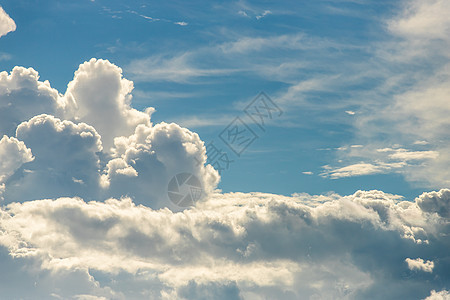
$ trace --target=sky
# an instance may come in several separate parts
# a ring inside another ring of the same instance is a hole
[[[279,1],[141,1],[93,0],[65,1],[2,0],[0,10],[0,298],[15,299],[450,299],[450,141],[448,134],[450,127],[450,1],[444,0],[365,1],[361,0]]]

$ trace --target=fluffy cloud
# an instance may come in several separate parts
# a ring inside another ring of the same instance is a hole
[[[450,299],[450,292],[446,290],[443,290],[439,292],[436,292],[434,289],[431,293],[431,295],[424,300],[446,300]]]
[[[18,262],[32,261],[39,269],[28,270],[40,279],[42,271],[79,278],[81,290],[62,289],[60,294],[66,297],[74,296],[82,290],[86,295],[97,296],[113,295],[117,299],[150,297],[157,299],[195,299],[209,296],[220,299],[248,299],[266,297],[290,299],[317,298],[376,298],[385,299],[427,297],[432,289],[441,291],[449,280],[447,248],[450,244],[448,237],[448,219],[422,210],[416,202],[404,201],[399,197],[378,191],[360,192],[342,198],[336,195],[326,197],[300,196],[288,197],[258,193],[211,194],[207,201],[198,203],[196,207],[176,213],[167,209],[155,210],[142,206],[136,206],[128,197],[120,200],[111,199],[104,202],[86,202],[78,198],[64,198],[13,203],[0,210],[0,242]],[[48,293],[49,286],[37,292]],[[46,284],[37,279],[37,287]],[[127,282],[128,287],[120,286],[121,281]],[[411,271],[416,268],[426,272]],[[418,256],[424,259],[409,259]]]
[[[54,115],[59,106],[58,102],[59,98],[58,91],[52,88],[48,81],[39,81],[39,76],[38,72],[31,68],[15,67],[9,75],[6,71],[0,72],[0,133],[10,135],[14,135],[16,129],[19,124],[39,114],[46,113]]]
[[[74,79],[69,84],[63,100],[64,106],[64,115],[66,118],[84,122],[93,126],[99,133],[102,137],[102,142],[107,152],[113,145],[115,137],[124,136],[128,136],[133,133],[138,124],[150,125],[150,115],[154,110],[151,108],[147,109],[145,113],[134,109],[130,105],[132,97],[130,94],[133,88],[133,83],[127,80],[122,77],[122,70],[118,67],[105,60],[92,59],[80,65],[79,69],[75,72]]]
[[[438,192],[434,192],[426,193],[422,194],[417,200],[418,204],[422,210],[431,213],[436,213],[443,217],[450,218],[450,190],[444,189]]]
[[[449,270],[449,189],[426,193],[411,201],[379,191],[359,191],[350,196],[331,195],[313,196],[303,194],[287,196],[258,193],[221,193],[215,189],[220,175],[206,161],[205,145],[197,134],[175,124],[152,124],[150,119],[153,108],[140,112],[131,107],[132,83],[123,77],[121,69],[105,60],[92,59],[79,67],[64,94],[52,88],[48,82],[41,82],[36,70],[17,67],[10,73],[0,72],[0,128],[6,135],[0,141],[0,190],[3,200],[0,210],[0,270],[0,289],[6,298],[143,299],[306,299],[336,298],[349,299],[403,299],[448,296]],[[174,175],[182,172],[192,173],[200,180],[205,196],[193,207],[183,210],[171,204],[167,197],[167,184]],[[414,151],[396,147],[374,152],[391,157],[390,165],[378,162],[373,168],[393,168],[400,164],[440,158],[442,151]],[[368,165],[361,164],[329,174],[346,176],[363,172]],[[365,151],[365,147],[353,147],[351,151]]]
[[[100,137],[93,127],[83,123],[75,124],[70,121],[63,121],[50,115],[43,114],[35,117],[19,125],[16,132],[17,138],[30,148],[36,159],[24,165],[6,185],[5,197],[8,202],[39,199],[47,197],[76,196],[93,197],[99,180],[99,158],[97,154],[102,150]]]
[[[126,287],[103,287],[89,271],[94,269],[111,279],[124,273],[133,287],[129,295],[139,298],[165,295],[170,298],[174,289],[164,290],[158,286],[166,286],[165,280],[150,276],[147,272],[167,271],[166,264],[177,259],[170,255],[165,259],[159,250],[148,257],[142,256],[151,244],[157,244],[165,238],[166,233],[178,230],[159,231],[164,225],[147,223],[166,218],[168,224],[176,223],[173,211],[181,209],[170,202],[167,196],[167,184],[174,175],[181,172],[191,173],[200,180],[204,197],[214,191],[220,176],[210,165],[206,166],[206,152],[204,144],[197,134],[175,124],[151,124],[150,119],[153,107],[141,112],[130,107],[133,83],[123,78],[121,69],[105,60],[93,59],[79,66],[64,95],[51,87],[48,81],[40,82],[38,72],[31,68],[15,67],[10,73],[0,72],[0,131],[5,134],[0,141],[0,196],[3,205],[10,203],[11,207],[22,207],[36,208],[21,225],[3,222],[11,221],[10,208],[1,209],[0,241],[0,265],[2,270],[10,269],[11,277],[22,279],[10,285],[1,284],[1,290],[14,298],[27,286],[24,296],[41,298],[56,297],[82,299],[105,298],[127,298],[122,291]],[[118,231],[109,251],[95,250],[81,247],[87,241],[63,237],[69,232],[80,230],[80,237],[86,233],[82,224],[92,222],[91,232],[99,239],[109,244],[101,232],[95,232],[103,227],[108,231],[108,225],[102,225],[103,219],[96,220],[87,215],[85,209],[96,215],[102,215],[103,208],[110,212],[111,224],[118,222]],[[215,283],[193,283],[179,291],[187,297],[199,292],[206,295],[239,293],[237,287],[219,280]],[[24,248],[22,243],[9,229],[17,229],[26,223],[37,227],[40,233],[35,232],[44,243],[32,246],[34,241]],[[153,233],[156,240],[144,239],[140,245],[133,244],[150,231],[141,232],[136,218],[140,216],[148,230],[159,229]],[[156,246],[170,253],[180,240],[176,240]],[[46,219],[47,212],[64,222],[65,226]],[[109,200],[105,202],[83,202],[91,200],[102,201],[112,196],[122,200]],[[139,283],[146,286],[145,295],[137,291]],[[154,211],[148,208],[169,207],[173,210]],[[98,267],[88,265],[91,259],[99,261]],[[153,290],[146,287],[152,281],[158,287]],[[84,254],[92,251],[92,255],[86,262]],[[57,243],[70,247],[58,249]],[[73,215],[72,224],[66,223]],[[38,285],[34,276],[41,278]],[[54,258],[61,259],[56,265]],[[121,261],[130,264],[127,268]],[[47,242],[50,248],[43,247]],[[225,264],[224,269],[232,267]]]
[[[11,19],[9,15],[5,12],[1,6],[0,7],[0,37],[1,37],[11,32],[16,30],[16,25],[13,19]]]
[[[167,184],[172,177],[181,172],[191,173],[199,179],[206,194],[214,189],[219,179],[218,173],[210,166],[206,166],[206,150],[198,135],[175,124],[152,124],[149,119],[154,108],[147,108],[144,113],[131,107],[133,83],[123,78],[121,69],[108,61],[93,59],[80,65],[64,95],[52,88],[48,81],[40,82],[38,72],[30,68],[15,67],[9,75],[6,71],[0,74],[0,130],[7,135],[2,141],[2,145],[12,141],[24,149],[29,149],[35,157],[33,161],[18,149],[16,156],[11,156],[10,162],[1,169],[1,190],[6,202],[32,200],[70,196],[80,196],[87,200],[98,200],[113,197],[131,196],[135,202],[156,208],[172,205],[167,196]]]
[[[434,262],[432,261],[424,261],[424,260],[420,258],[414,259],[406,258],[405,262],[406,261],[410,270],[420,270],[426,272],[432,272],[434,267]]]
[[[18,140],[15,138],[10,138],[5,135],[0,141],[0,200],[3,200],[2,194],[5,189],[5,181],[25,163],[34,160],[30,149],[27,148],[23,142]]]
[[[160,123],[152,127],[141,125],[137,126],[134,134],[127,137],[119,137],[115,139],[112,158],[108,163],[105,172],[102,177],[102,186],[109,189],[108,196],[120,197],[122,195],[132,196],[140,203],[154,207],[160,207],[169,206],[172,210],[177,208],[167,203],[167,184],[171,178],[181,172],[187,172],[197,177],[201,182],[204,192],[209,193],[216,187],[219,179],[217,172],[210,165],[204,166],[206,162],[206,149],[198,134],[192,132],[175,124]]]

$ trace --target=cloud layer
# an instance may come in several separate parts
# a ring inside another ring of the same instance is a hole
[[[401,2],[400,8],[395,15],[383,21],[387,35],[384,40],[371,45],[372,62],[359,67],[357,79],[367,83],[364,79],[381,82],[373,88],[353,95],[356,101],[367,100],[359,106],[358,112],[354,117],[354,124],[356,131],[354,143],[363,144],[364,148],[354,149],[348,147],[343,151],[339,151],[338,156],[346,166],[338,166],[326,170],[325,174],[333,178],[393,172],[399,173],[415,185],[436,188],[448,187],[450,175],[447,167],[450,163],[448,134],[450,108],[448,99],[450,82],[449,64],[450,26],[449,18],[450,8],[448,1],[435,0],[431,1],[412,0]],[[362,164],[367,164],[367,168],[361,169]]]
[[[449,219],[440,215],[433,210],[421,210],[421,199],[437,197],[449,206],[448,198],[441,197],[450,190],[443,190],[438,194],[424,194],[414,202],[405,201],[396,196],[377,191],[358,192],[345,198],[337,195],[319,196],[300,195],[289,197],[261,193],[245,194],[214,194],[194,208],[177,213],[167,209],[157,210],[135,205],[128,197],[120,200],[111,199],[104,202],[86,202],[79,198],[61,198],[54,200],[41,200],[10,204],[0,211],[0,244],[7,248],[15,264],[32,261],[38,268],[28,270],[35,278],[61,276],[67,280],[79,280],[76,291],[63,288],[57,291],[38,278],[33,290],[22,292],[22,296],[36,292],[43,297],[52,291],[62,298],[77,297],[84,293],[94,296],[119,299],[139,298],[170,299],[196,299],[200,297],[220,299],[261,299],[265,296],[287,299],[323,298],[360,299],[415,299],[429,296],[431,290],[448,289],[450,256],[446,250],[450,247],[449,232]]]
[[[59,92],[47,81],[40,81],[38,72],[31,68],[16,67],[10,72],[0,73],[0,228],[0,291],[6,298],[61,299],[430,299],[448,299],[450,287],[450,190],[446,189],[425,193],[413,200],[379,191],[359,191],[349,196],[298,194],[287,196],[259,193],[221,193],[216,189],[220,175],[206,161],[205,145],[197,134],[176,124],[151,123],[152,107],[140,112],[131,106],[133,83],[122,77],[122,69],[106,60],[92,59],[79,66],[65,92]],[[378,142],[348,146],[346,154],[352,158],[371,158],[371,162],[355,160],[343,167],[327,167],[322,175],[337,178],[402,170],[409,179],[425,179],[443,186],[448,183],[447,104],[448,78],[447,63],[432,69],[440,72],[419,73],[420,84],[410,91],[397,91],[391,105],[364,112],[353,112],[362,138]],[[386,47],[392,51],[388,57],[396,66],[435,54],[444,60],[448,54],[439,47],[448,44],[448,5],[443,1],[420,2],[412,1],[395,20],[387,21],[387,29],[396,40]],[[191,78],[232,73],[234,69],[209,70],[203,65],[191,65],[199,53],[189,53],[168,58],[157,56],[130,64],[137,77],[185,82]],[[244,38],[211,50],[232,56],[242,53],[251,54],[273,45],[297,51],[316,50],[325,46],[303,35],[283,35],[275,38]],[[195,206],[184,210],[173,205],[167,197],[167,185],[172,176],[182,172],[194,174],[201,182],[205,196]],[[292,84],[282,101],[287,103],[301,92],[317,90],[336,83],[336,78],[313,79]],[[387,126],[391,132],[404,134],[416,149],[393,145],[395,137],[388,135],[387,146],[373,137]],[[14,22],[0,9],[0,36],[16,29]],[[275,68],[275,77],[285,80],[288,73],[296,74],[287,63]],[[273,67],[255,70],[264,76],[274,76]],[[254,12],[255,18],[269,17],[269,11]],[[429,28],[440,28],[431,35],[427,33]],[[143,71],[142,66],[151,66],[151,72]],[[326,42],[326,49],[337,45]]]

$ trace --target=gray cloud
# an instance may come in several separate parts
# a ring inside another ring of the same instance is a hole
[[[149,281],[148,293],[159,290],[158,298],[165,297],[195,299],[202,296],[215,295],[219,297],[249,298],[267,293],[279,298],[283,295],[296,299],[321,297],[385,299],[427,297],[431,290],[444,290],[449,279],[448,266],[449,255],[444,250],[450,246],[448,235],[448,218],[422,210],[416,202],[405,201],[396,196],[377,191],[360,192],[350,196],[324,199],[319,203],[314,203],[314,197],[300,198],[257,193],[212,194],[207,201],[199,203],[197,207],[177,213],[166,209],[157,211],[141,206],[136,206],[128,199],[86,203],[82,199],[68,198],[13,203],[1,210],[0,228],[4,233],[0,241],[10,252],[13,257],[35,261],[42,269],[58,273],[85,270],[95,278],[116,278],[124,273],[134,276],[136,281]],[[434,261],[434,268],[425,272],[418,272],[404,261],[412,256]],[[102,288],[124,293],[120,288],[105,280]]]
[[[64,94],[52,88],[48,81],[40,82],[38,72],[30,68],[15,67],[10,74],[4,72],[0,73],[0,130],[7,135],[1,140],[0,157],[10,157],[10,162],[1,164],[0,193],[7,203],[15,201],[35,200],[49,198],[81,196],[86,200],[98,200],[113,197],[131,196],[135,202],[156,208],[170,206],[167,196],[167,184],[174,175],[181,172],[191,173],[200,179],[204,192],[209,193],[215,188],[219,179],[218,173],[210,166],[205,166],[206,152],[204,145],[197,134],[175,124],[162,123],[154,125],[149,121],[154,108],[147,108],[144,113],[131,107],[133,83],[123,78],[121,69],[105,60],[92,59],[80,65]]]
[[[64,95],[52,88],[48,82],[40,82],[36,70],[17,67],[10,73],[0,72],[0,97],[1,131],[7,134],[0,140],[0,190],[3,200],[0,210],[0,269],[0,286],[7,298],[140,299],[260,299],[266,297],[278,299],[412,299],[430,297],[447,297],[450,280],[449,190],[426,193],[411,201],[380,191],[359,191],[349,196],[329,195],[312,196],[304,194],[287,196],[259,193],[221,193],[215,189],[220,175],[206,161],[205,147],[198,135],[176,124],[152,124],[150,119],[153,108],[137,111],[131,107],[132,82],[123,78],[121,69],[107,61],[93,59],[78,68]],[[193,207],[183,210],[171,205],[166,196],[168,179],[179,172],[189,172],[199,177],[206,196]],[[397,159],[414,160],[433,153],[391,149],[382,153],[397,154]]]

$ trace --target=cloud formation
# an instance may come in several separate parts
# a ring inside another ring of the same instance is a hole
[[[424,261],[424,260],[420,258],[414,259],[406,258],[405,262],[406,261],[410,270],[420,270],[426,272],[432,272],[434,267],[434,262],[432,261]]]
[[[299,194],[288,196],[259,193],[220,193],[216,188],[220,175],[206,161],[206,149],[198,134],[176,124],[151,123],[152,107],[140,112],[131,106],[133,83],[124,78],[120,68],[106,60],[92,59],[80,65],[64,94],[52,88],[48,81],[41,82],[37,71],[20,67],[0,74],[0,131],[5,134],[0,141],[0,193],[2,200],[0,211],[0,270],[0,289],[6,297],[22,298],[127,299],[314,299],[332,298],[351,299],[438,299],[448,297],[450,261],[450,222],[449,218],[450,190],[446,189],[422,194],[415,200],[378,191],[359,191],[349,196]],[[370,164],[360,163],[336,170],[327,168],[327,175],[338,178],[388,170],[441,157],[442,151],[374,147],[373,153],[389,160]],[[193,207],[182,211],[167,199],[167,184],[174,175],[181,172],[193,173],[201,182],[206,196]],[[366,146],[355,145],[349,148],[351,154],[368,152]]]
[[[444,290],[449,279],[449,256],[446,250],[450,244],[448,237],[449,220],[437,214],[423,211],[416,202],[404,201],[400,197],[377,191],[359,191],[353,195],[342,197],[335,195],[324,197],[301,195],[290,197],[259,193],[246,194],[238,193],[223,194],[215,193],[194,208],[176,213],[166,209],[158,210],[136,205],[129,199],[86,202],[79,198],[64,198],[13,203],[3,208],[0,215],[1,243],[18,262],[32,261],[40,268],[28,271],[40,278],[44,272],[75,279],[85,273],[76,292],[124,299],[137,295],[160,299],[196,299],[199,295],[222,299],[243,299],[266,296],[289,299],[320,298],[355,298],[388,299],[428,297],[431,290]],[[64,298],[76,296],[75,291],[61,289],[57,295]],[[41,290],[23,291],[23,297],[28,292],[48,293],[50,286],[43,286]],[[38,279],[37,286],[46,284]]]
[[[31,68],[15,67],[10,73],[0,72],[0,129],[6,135],[2,140],[0,155],[11,155],[12,150],[16,158],[2,167],[1,182],[1,192],[6,202],[44,199],[48,198],[81,196],[87,200],[98,200],[113,197],[131,196],[136,203],[142,203],[154,208],[169,206],[166,193],[167,183],[176,173],[187,172],[199,177],[205,192],[211,192],[216,186],[219,179],[218,173],[210,166],[205,166],[206,150],[198,135],[175,124],[162,123],[154,125],[149,121],[154,108],[148,108],[143,112],[131,107],[133,83],[123,78],[121,69],[105,60],[92,59],[80,65],[64,95],[51,87],[48,81],[40,82],[38,72]]]
[[[340,152],[339,157],[346,166],[333,167],[338,174],[342,168],[353,168],[356,162],[378,166],[374,173],[366,168],[367,174],[391,172],[401,173],[409,181],[418,186],[426,186],[432,188],[448,187],[450,175],[447,167],[450,163],[448,135],[450,106],[448,100],[450,81],[448,49],[450,45],[450,22],[448,16],[450,12],[449,2],[440,0],[426,1],[413,0],[401,2],[399,12],[385,21],[387,39],[372,46],[372,53],[375,64],[367,64],[364,70],[360,70],[359,79],[370,78],[379,80],[383,83],[369,91],[355,95],[357,99],[364,98],[370,99],[358,110],[358,114],[354,116],[354,124],[357,130],[355,141],[365,145],[364,149],[357,151]],[[390,164],[395,161],[402,162],[402,167],[389,169],[379,168],[384,164]]]
[[[0,37],[1,37],[11,32],[16,30],[16,25],[14,21],[4,10],[0,5]]]

